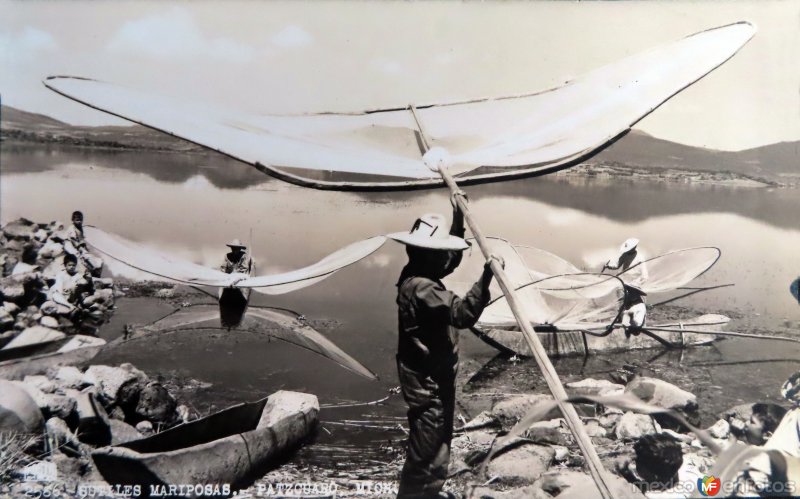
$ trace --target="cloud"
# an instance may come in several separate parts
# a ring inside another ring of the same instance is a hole
[[[9,63],[32,60],[36,57],[48,52],[52,52],[59,49],[55,39],[50,33],[33,27],[27,26],[22,31],[15,34],[6,34],[0,33],[0,59]]]
[[[285,28],[271,37],[271,42],[275,45],[282,48],[295,48],[308,46],[314,43],[314,37],[306,31],[299,27],[294,25],[290,25]]]
[[[164,13],[145,17],[124,23],[107,45],[107,50],[112,53],[127,55],[151,57],[159,59],[173,59],[195,60],[203,58],[236,63],[248,63],[253,59],[255,50],[250,46],[226,37],[206,38],[201,31],[188,11],[178,7],[174,7]]]

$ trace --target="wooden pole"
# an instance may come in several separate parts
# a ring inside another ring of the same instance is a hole
[[[606,472],[592,443],[573,405],[565,401],[568,397],[555,369],[538,337],[524,308],[520,304],[515,288],[497,260],[491,259],[490,266],[508,302],[511,309],[548,386],[558,405],[584,457],[590,473],[603,499],[612,499],[612,495],[606,479]],[[484,257],[489,259],[491,253],[489,244],[471,212],[464,197],[457,194],[462,192],[445,165],[439,165],[437,170],[450,190]],[[420,131],[421,140],[426,151],[430,150],[430,143],[413,105],[410,109]]]

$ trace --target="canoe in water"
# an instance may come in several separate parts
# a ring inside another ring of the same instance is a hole
[[[579,356],[641,349],[664,348],[663,344],[643,333],[636,335],[626,335],[622,329],[617,329],[605,336],[596,336],[580,331],[537,331],[538,337],[550,357]],[[654,331],[658,336],[672,344],[677,348],[706,345],[718,339],[715,335],[681,331],[681,327],[694,331],[703,330],[719,332],[724,324],[730,321],[727,317],[714,314],[707,314],[682,323],[661,324],[653,327],[664,328],[675,327],[672,331]],[[474,333],[486,343],[506,353],[511,353],[522,356],[533,356],[522,332],[514,330],[492,329],[485,330],[473,329]]]
[[[297,445],[313,431],[317,423],[319,405],[316,395],[287,391],[279,391],[266,398],[255,402],[241,404],[143,439],[98,449],[91,454],[98,470],[108,483],[127,485],[212,484],[229,484],[233,490],[261,476],[275,459]]]

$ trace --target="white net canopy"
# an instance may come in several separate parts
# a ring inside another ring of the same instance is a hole
[[[756,32],[749,23],[738,23],[702,32],[617,61],[549,90],[513,96],[499,96],[471,101],[417,105],[417,112],[432,146],[448,149],[457,171],[469,171],[480,167],[552,169],[593,152],[626,131],[655,108],[732,57]],[[44,84],[55,92],[102,111],[157,129],[260,167],[279,169],[289,168],[429,180],[439,176],[424,165],[418,136],[419,129],[407,106],[354,113],[325,113],[291,116],[257,115],[197,102],[151,94],[122,86],[84,78],[59,76],[46,79]]]

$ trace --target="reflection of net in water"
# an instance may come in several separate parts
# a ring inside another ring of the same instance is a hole
[[[326,358],[349,370],[371,379],[376,379],[375,375],[368,369],[302,320],[299,315],[288,310],[273,308],[250,306],[237,327],[230,331],[232,335],[244,333],[259,334],[289,343]],[[135,332],[132,339],[157,334],[168,334],[172,332],[198,330],[211,330],[220,331],[220,311],[217,305],[193,305],[176,311]]]

